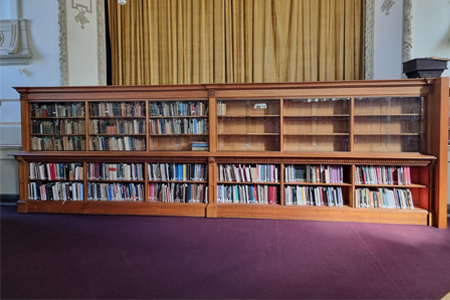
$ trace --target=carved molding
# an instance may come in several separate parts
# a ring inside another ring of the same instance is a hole
[[[215,89],[212,89],[208,90],[208,96],[211,98],[215,98]]]
[[[374,32],[375,12],[375,8],[374,0],[366,0],[365,33],[365,79],[368,80],[373,79],[374,75]]]
[[[105,17],[104,0],[96,0],[97,26],[97,39],[98,77],[98,85],[107,85],[106,64],[106,42]],[[59,43],[60,51],[59,55],[60,69],[60,82],[61,86],[68,86],[69,84],[68,62],[67,33],[67,11],[66,0],[58,0],[58,6],[59,12],[58,16],[59,32]]]
[[[384,1],[381,7],[381,11],[386,13],[385,14],[387,17],[389,14],[389,12],[390,8],[397,2],[390,0],[384,0]]]
[[[90,13],[92,14],[93,9],[92,4],[92,0],[88,0],[88,2],[86,1],[72,0],[71,5],[72,9],[74,9],[78,11],[78,13],[74,18],[76,22],[81,24],[81,28],[84,29],[85,24],[90,22],[85,15],[86,13]]]
[[[28,60],[32,57],[32,53],[29,47],[27,32],[27,19],[14,19],[12,20],[0,20],[0,65],[4,66],[13,65],[24,65],[28,64]]]
[[[402,28],[403,26],[402,41],[402,63],[411,59],[412,39],[411,35],[412,7],[412,0],[404,0],[403,3],[403,23]]]
[[[67,36],[67,15],[66,0],[58,0],[58,10],[59,10],[58,14],[59,36],[59,46],[60,50],[59,54],[60,72],[60,82],[61,86],[68,86],[68,59]]]
[[[104,0],[97,0],[97,30],[98,52],[98,85],[107,85],[107,64],[106,43],[106,31],[105,27],[107,26],[105,16],[105,11]]]

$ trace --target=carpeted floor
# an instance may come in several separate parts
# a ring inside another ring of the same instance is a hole
[[[229,299],[233,298],[346,299],[440,299],[450,291],[450,229],[442,230],[430,227],[415,226],[296,221],[159,217],[24,214],[17,214],[14,207],[1,207],[1,298],[52,299],[85,299],[89,298],[116,299],[183,298],[195,299],[202,298]]]

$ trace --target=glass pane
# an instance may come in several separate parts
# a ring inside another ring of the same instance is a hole
[[[284,151],[349,151],[349,139],[350,98],[306,98],[304,99],[286,99],[284,102]]]
[[[423,120],[423,99],[420,97],[385,97],[381,98],[355,98],[355,116],[354,123],[355,145],[355,152],[420,152],[423,146],[424,137]]]
[[[261,99],[257,100],[253,99],[243,100],[240,99],[236,100],[218,100],[217,105],[218,126],[217,130],[218,134],[218,150],[259,151],[280,151],[280,142],[279,138],[280,130],[280,124],[279,120],[280,113],[279,100],[273,100]]]

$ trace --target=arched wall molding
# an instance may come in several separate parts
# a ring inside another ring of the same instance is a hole
[[[69,75],[68,54],[67,21],[67,9],[66,0],[58,0],[58,5],[59,43],[60,53],[59,51],[60,74],[60,82],[61,86],[65,86],[69,85]],[[96,7],[97,33],[97,50],[98,72],[98,85],[107,85],[106,72],[106,42],[105,17],[104,0],[96,0]]]

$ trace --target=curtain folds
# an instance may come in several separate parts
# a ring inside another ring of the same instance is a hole
[[[363,79],[364,37],[364,1],[358,0],[148,0],[130,1],[124,6],[119,6],[115,0],[108,0],[109,22],[111,41],[112,79],[113,85],[137,85],[258,82],[277,82],[343,80],[354,80]]]

